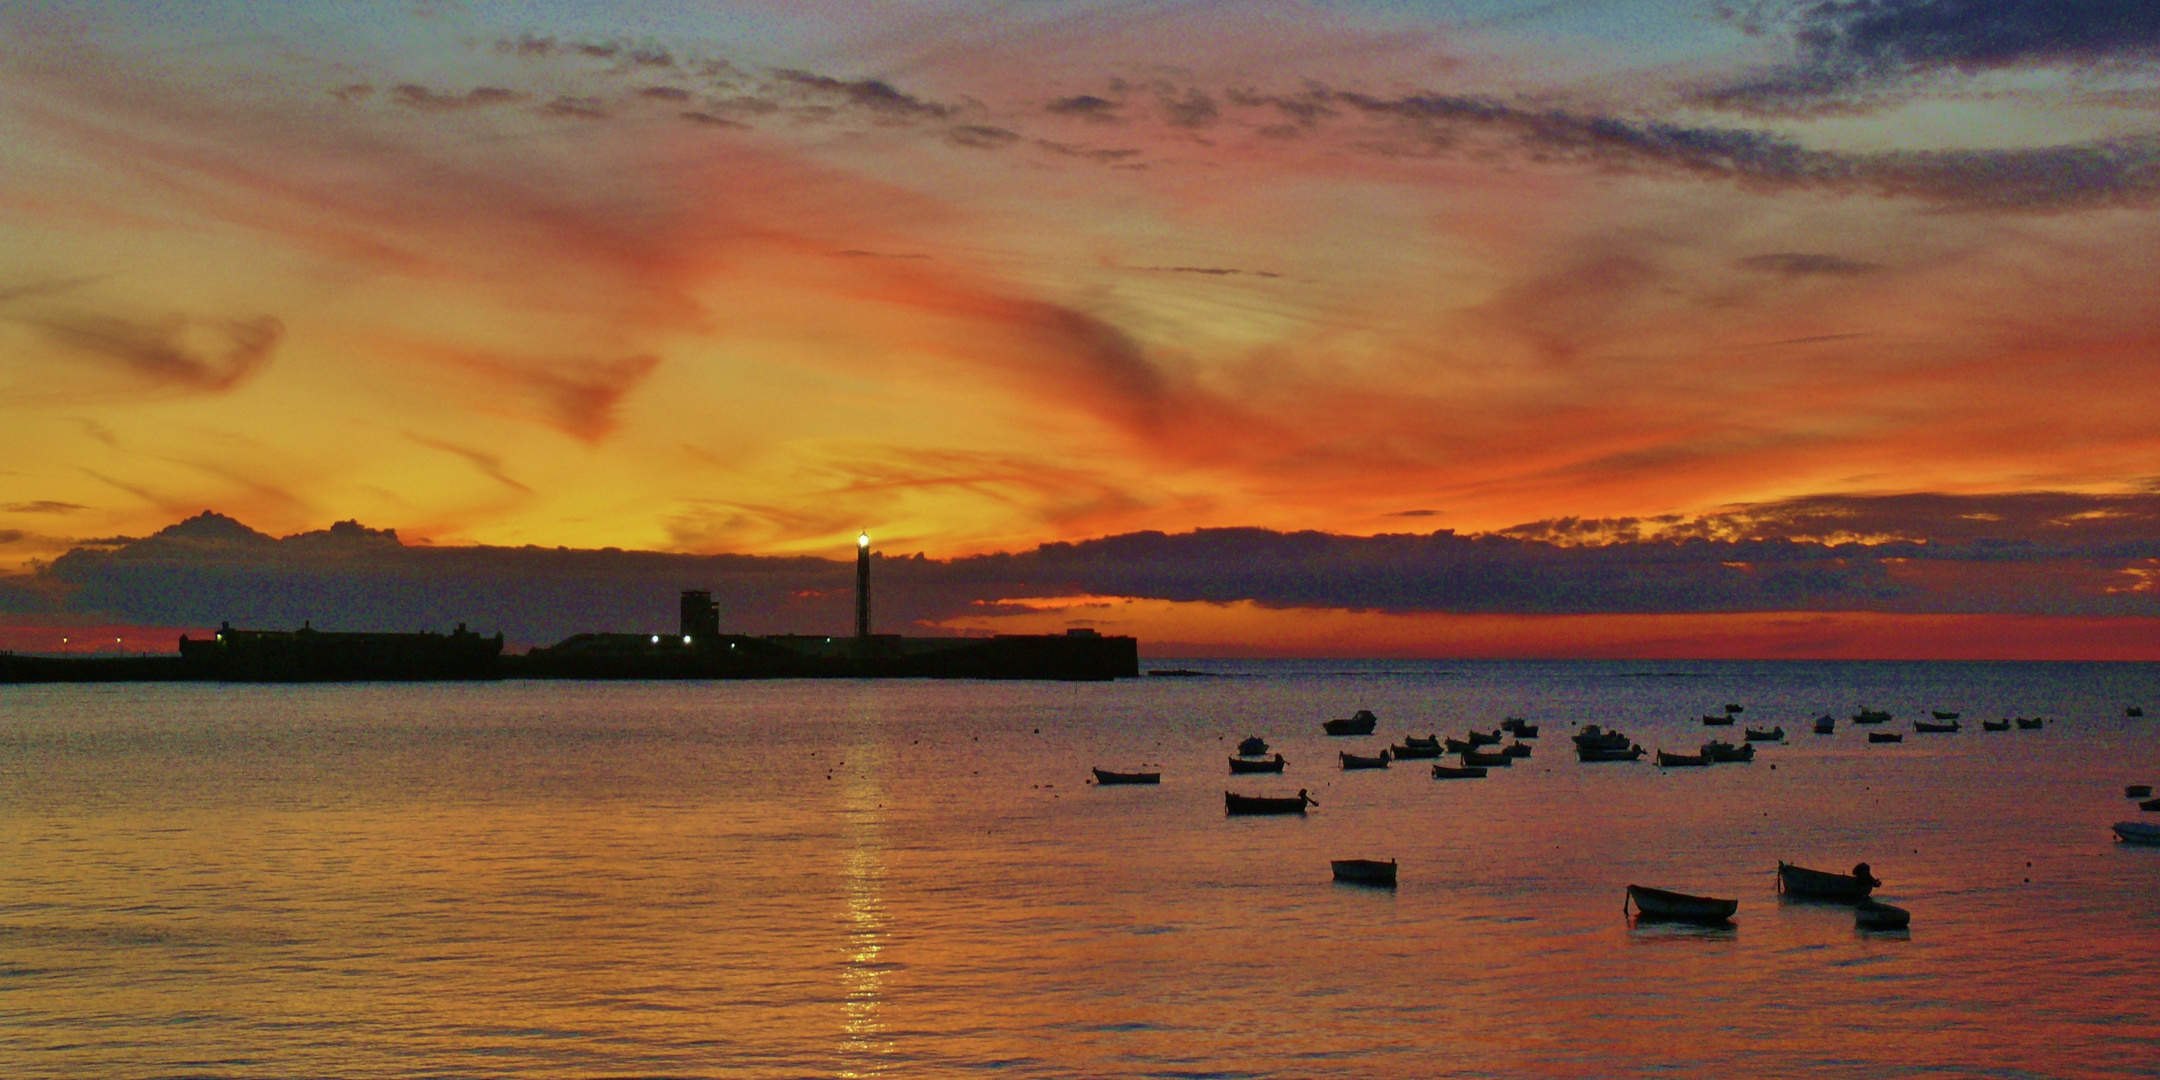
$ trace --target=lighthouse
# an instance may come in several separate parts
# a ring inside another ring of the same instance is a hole
[[[870,654],[871,621],[869,536],[866,527],[858,536],[858,555],[856,571],[856,603],[855,614],[858,655],[867,658]]]

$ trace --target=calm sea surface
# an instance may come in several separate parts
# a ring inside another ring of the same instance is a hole
[[[1093,685],[908,682],[0,687],[0,1077],[743,1076],[2160,1076],[2160,849],[2119,845],[2108,824],[2142,816],[2122,785],[2160,781],[2160,668],[2148,665],[1632,663],[1193,663],[1226,676]],[[1534,757],[1482,781],[1434,782],[1424,762],[1344,774],[1334,754],[1407,734],[1489,729],[1506,713],[1544,724]],[[1751,764],[1664,772],[1645,764],[1578,764],[1564,736],[1575,722],[1622,727],[1646,747],[1692,751],[1707,735],[1696,717],[1732,701],[1790,734]],[[1849,910],[1779,901],[1772,868],[1780,858],[1837,870],[1865,858],[1914,921],[1909,935],[1858,934]],[[1731,929],[1632,926],[1621,912],[1628,882],[1739,898]],[[1962,711],[1968,731],[1872,747],[1844,718],[1864,705],[1894,710],[1897,731],[1927,708]],[[1307,818],[1225,818],[1222,792],[1289,794],[1301,787],[1321,803]],[[1250,732],[1268,738],[1291,762],[1282,777],[1228,777],[1224,758]],[[1393,893],[1331,883],[1330,858],[1400,859]],[[1381,716],[1377,738],[1325,739],[1318,722],[1363,707]],[[1161,787],[1091,787],[1089,766],[1161,769]],[[2045,730],[1981,733],[1977,719],[2051,716]],[[1842,719],[1833,737],[1809,735],[1806,720],[1826,710]]]

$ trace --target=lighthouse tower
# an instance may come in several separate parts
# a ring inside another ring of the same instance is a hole
[[[855,628],[859,655],[866,658],[870,655],[871,620],[869,537],[865,528],[858,537],[858,555],[856,571],[856,587]]]

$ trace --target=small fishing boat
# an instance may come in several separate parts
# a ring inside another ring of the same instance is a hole
[[[1451,767],[1435,763],[1432,767],[1434,779],[1486,778],[1488,768],[1480,766]]]
[[[1630,901],[1641,917],[1646,919],[1712,923],[1727,922],[1737,910],[1738,901],[1699,896],[1631,884],[1626,887],[1627,897],[1623,905],[1624,914]]]
[[[1441,739],[1435,734],[1430,734],[1423,737],[1404,735],[1404,745],[1417,748],[1429,748],[1437,750],[1441,747]]]
[[[1266,754],[1269,748],[1268,743],[1263,739],[1257,736],[1250,736],[1240,742],[1237,750],[1238,756],[1255,757]]]
[[[1638,745],[1631,745],[1621,748],[1586,746],[1578,745],[1577,752],[1579,761],[1589,763],[1627,761],[1635,761],[1643,757],[1646,751]]]
[[[1752,744],[1735,745],[1727,742],[1711,741],[1700,746],[1699,755],[1714,763],[1747,763],[1753,760],[1756,748]]]
[[[1229,771],[1234,774],[1281,773],[1286,763],[1282,755],[1278,753],[1270,760],[1255,760],[1236,758],[1229,758]]]
[[[1537,738],[1539,731],[1539,725],[1529,724],[1522,717],[1509,717],[1504,720],[1501,725],[1502,730],[1513,733],[1518,739]]]
[[[2132,843],[2147,845],[2160,845],[2160,825],[2132,821],[2116,822],[2112,827],[2114,831],[2122,841]]]
[[[1779,891],[1792,895],[1821,899],[1854,901],[1865,899],[1880,882],[1875,879],[1864,862],[1854,868],[1861,874],[1841,874],[1811,869],[1781,861],[1777,867]]]
[[[1815,734],[1822,735],[1833,734],[1835,729],[1835,719],[1828,715],[1815,719],[1813,729]]]
[[[1486,733],[1473,730],[1467,733],[1466,740],[1471,747],[1494,745],[1499,745],[1503,740],[1503,734],[1498,731]]]
[[[2045,722],[2044,718],[2015,718],[2015,725],[2020,730],[2037,730],[2042,728]]]
[[[1339,882],[1392,888],[1396,885],[1397,863],[1393,859],[1385,862],[1365,859],[1331,860],[1334,880]]]
[[[1346,752],[1340,753],[1342,770],[1384,769],[1388,767],[1391,757],[1390,751],[1384,750],[1379,755],[1369,756],[1351,754]]]
[[[1500,752],[1510,757],[1517,758],[1527,758],[1532,756],[1532,747],[1528,744],[1517,741],[1502,747]]]
[[[1890,931],[1907,929],[1910,921],[1910,913],[1906,909],[1872,900],[1864,900],[1855,906],[1855,929],[1877,931]]]
[[[1870,732],[1867,739],[1871,743],[1902,743],[1903,733],[1893,732]]]
[[[1629,737],[1617,731],[1607,732],[1595,724],[1587,726],[1580,732],[1570,738],[1579,747],[1592,746],[1609,749],[1626,749],[1630,744]]]
[[[1954,721],[1947,723],[1933,723],[1926,721],[1915,720],[1912,727],[1916,733],[1955,733],[1961,730],[1961,723]]]
[[[1327,720],[1323,724],[1324,732],[1330,736],[1351,736],[1372,734],[1378,721],[1370,710],[1358,710],[1352,717]]]
[[[1317,802],[1312,799],[1302,788],[1295,797],[1257,797],[1225,792],[1226,815],[1263,815],[1304,814],[1307,806],[1318,806]]]
[[[1457,754],[1476,749],[1476,745],[1467,741],[1453,738],[1447,738],[1443,740],[1445,752]]]
[[[1160,772],[1118,772],[1095,768],[1091,768],[1098,785],[1117,785],[1160,784]]]
[[[1936,720],[1958,720],[1961,716],[1960,712],[1932,710],[1931,715]]]
[[[1746,741],[1758,741],[1781,742],[1786,735],[1781,725],[1771,729],[1765,730],[1750,727],[1746,729],[1744,737]]]
[[[1703,767],[1712,764],[1711,759],[1702,755],[1684,755],[1665,752],[1660,749],[1656,752],[1655,759],[1657,766],[1661,768],[1678,767]]]
[[[1851,717],[1854,723],[1868,725],[1886,723],[1892,719],[1892,715],[1887,711],[1864,709]]]
[[[1441,746],[1437,745],[1428,746],[1411,743],[1390,747],[1391,754],[1398,759],[1427,759],[1438,758],[1442,752]]]
[[[1724,706],[1724,711],[1729,714],[1736,714],[1744,711],[1744,707],[1740,704],[1734,703],[1726,703]]]
[[[2143,798],[2151,796],[2153,789],[2152,785],[2146,784],[2125,785],[2124,792],[2126,798]]]
[[[1730,726],[1735,722],[1731,714],[1706,714],[1701,717],[1701,722],[1706,726]]]
[[[2139,803],[2140,810],[2145,811],[2160,811],[2160,799],[2150,799]]]
[[[1982,721],[1981,725],[1984,731],[2006,731],[2010,729],[2011,725],[2010,720],[2005,719],[1996,721]]]
[[[1462,763],[1467,766],[1511,767],[1515,758],[1503,752],[1463,751],[1460,756]]]
[[[2144,710],[2140,707],[2132,706],[2125,709],[2125,716],[2132,718],[2139,718],[2144,716]]]

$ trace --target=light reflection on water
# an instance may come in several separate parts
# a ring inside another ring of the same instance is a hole
[[[2160,1032],[2160,850],[2116,845],[2105,826],[2137,812],[2120,785],[2160,780],[2160,729],[2121,717],[2124,703],[2160,704],[2160,677],[2141,665],[1200,665],[1249,677],[1088,685],[915,683],[0,688],[0,1076],[796,1075],[1605,1076],[2149,1075]],[[1360,706],[1380,713],[1383,736],[1484,727],[1512,712],[1546,724],[1532,758],[1487,780],[1437,783],[1417,761],[1372,774],[1333,770],[1334,751],[1380,740],[1325,740],[1316,723]],[[1676,771],[1574,762],[1563,737],[1571,720],[1619,725],[1648,746],[1690,750],[1706,737],[1694,717],[1730,699],[1797,734],[1752,765]],[[1771,870],[1779,858],[1836,869],[1866,857],[1916,919],[1908,934],[1857,933],[1849,909],[1780,899]],[[1807,717],[1862,707],[1962,709],[1972,730],[1871,748],[1849,724],[1827,739],[1804,734]],[[1631,923],[1620,912],[1626,882],[1741,898],[1735,925],[1715,930]],[[1225,819],[1222,790],[1286,794],[1302,786],[1322,803],[1307,819]],[[1284,777],[1224,775],[1231,746],[1257,731],[1292,761]],[[1328,859],[1400,858],[1400,889],[1334,886]],[[1163,768],[1159,788],[1085,787],[1088,766]],[[1979,733],[1981,714],[2059,717],[2041,732]]]

